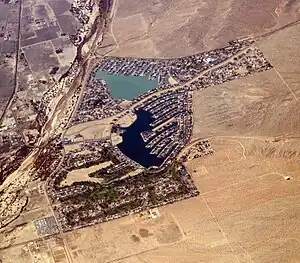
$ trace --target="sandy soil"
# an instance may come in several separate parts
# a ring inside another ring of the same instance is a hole
[[[228,0],[199,1],[195,0],[184,1],[180,0],[156,0],[158,1],[134,0],[129,2],[124,0],[118,0],[117,6],[110,32],[114,37],[116,51],[111,54],[121,56],[148,57],[176,57],[194,54],[226,45],[228,41],[243,37],[259,35],[281,27],[300,18],[299,5],[298,1],[278,1],[268,0],[262,1]]]
[[[102,224],[101,226],[98,225],[91,228],[76,231],[66,234],[65,238],[72,252],[71,252],[77,262],[86,262],[86,260],[92,263],[105,262],[120,258],[132,254],[141,253],[150,249],[154,249],[160,246],[180,241],[183,237],[181,230],[174,218],[171,214],[166,213],[155,219],[149,219],[149,216],[135,217],[128,217]]]
[[[262,51],[266,57],[272,64],[275,68],[277,76],[278,76],[296,100],[299,102],[300,98],[299,84],[300,78],[300,65],[299,61],[300,51],[298,47],[299,45],[300,37],[299,32],[300,28],[300,24],[296,25],[280,31],[263,40],[259,45],[259,47]]]
[[[171,75],[168,79],[169,84],[174,85],[178,84],[178,83]]]
[[[92,166],[88,168],[83,169],[73,170],[72,171],[68,173],[67,178],[63,181],[61,182],[61,186],[70,185],[75,182],[89,181],[94,182],[101,183],[102,181],[101,179],[97,178],[92,178],[87,175],[98,170],[102,168],[104,168],[110,165],[112,163],[109,161],[107,162],[105,162],[98,165]]]
[[[267,38],[259,44],[275,68],[269,71],[214,87],[195,93],[194,116],[195,126],[193,140],[209,137],[215,153],[207,157],[193,160],[186,164],[201,194],[197,197],[158,208],[161,216],[156,219],[149,219],[147,213],[128,216],[120,219],[70,232],[44,240],[35,240],[22,243],[16,242],[9,248],[1,250],[0,257],[4,263],[67,262],[66,255],[71,255],[73,263],[106,263],[110,262],[127,263],[156,263],[243,262],[267,263],[298,262],[300,258],[300,187],[299,94],[299,49],[293,47],[300,42],[299,27],[294,26]],[[87,127],[77,125],[69,129],[68,134],[81,132]],[[283,3],[277,10],[278,16],[289,7]],[[143,5],[136,5],[136,12],[141,13]],[[163,13],[162,3],[157,0],[158,7]],[[28,222],[34,221],[33,214],[29,215]],[[271,5],[273,11],[273,2],[265,1]],[[123,17],[131,15],[124,12]],[[65,240],[66,246],[60,241]]]
[[[293,95],[276,73],[276,67],[275,69],[220,85],[212,87],[200,92],[194,92],[193,108],[194,114],[194,120],[193,139],[222,135],[265,136],[300,136],[300,124],[299,120],[300,112],[299,102],[295,99]]]
[[[106,119],[94,121],[78,124],[70,127],[67,131],[65,135],[65,137],[69,138],[73,138],[77,135],[80,134],[83,138],[84,140],[93,139],[99,139],[107,137],[109,137],[111,128],[110,122],[111,122],[113,118],[110,118]]]
[[[120,118],[117,123],[119,124],[123,127],[125,127],[125,128],[130,126],[137,118],[136,114],[132,112],[129,112],[129,114],[127,114]]]
[[[73,261],[77,263],[86,262],[92,263],[117,262],[127,263],[132,262],[158,263],[163,262],[195,263],[204,262],[279,262],[295,262],[299,261],[300,205],[297,201],[300,196],[300,167],[299,160],[300,146],[297,140],[274,141],[267,138],[218,137],[212,140],[216,153],[211,156],[191,161],[187,165],[201,193],[198,197],[186,200],[159,208],[160,217],[156,219],[150,219],[146,212],[63,234],[64,238]],[[5,250],[3,255],[6,260],[11,253],[19,253],[14,246]],[[290,151],[293,147],[298,149],[298,155],[291,155]],[[45,240],[44,246],[52,242]]]

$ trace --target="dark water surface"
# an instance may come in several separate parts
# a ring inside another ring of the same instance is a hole
[[[117,145],[120,150],[127,156],[131,159],[138,163],[147,168],[151,166],[159,166],[163,163],[163,159],[159,158],[154,155],[150,154],[151,150],[152,149],[146,148],[146,145],[141,136],[140,133],[152,129],[150,125],[151,121],[152,121],[152,117],[150,113],[143,110],[136,111],[137,118],[134,123],[125,129],[122,135],[123,142]]]

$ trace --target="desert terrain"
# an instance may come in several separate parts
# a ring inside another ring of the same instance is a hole
[[[267,138],[220,137],[212,139],[215,152],[212,156],[191,161],[187,165],[202,195],[197,197],[159,208],[158,217],[152,219],[149,213],[145,212],[94,226],[43,239],[38,238],[29,219],[45,216],[44,202],[40,202],[33,217],[28,213],[24,215],[23,224],[2,237],[1,245],[12,244],[9,248],[1,249],[2,262],[79,262],[97,263],[102,262],[180,262],[297,262],[299,258],[300,233],[299,222],[299,201],[300,189],[299,140],[272,141]]]
[[[34,227],[35,221],[46,216],[51,217],[53,212],[39,185],[32,185],[27,193],[30,211],[26,211],[5,231],[0,232],[0,258],[3,263],[64,262],[83,263],[106,263],[110,262],[127,263],[154,263],[245,262],[266,263],[283,262],[295,263],[300,261],[300,178],[299,101],[300,97],[299,78],[300,64],[299,59],[300,51],[296,44],[300,42],[300,25],[296,24],[265,37],[257,44],[274,67],[273,69],[248,77],[194,92],[194,121],[193,142],[205,138],[209,139],[214,150],[214,154],[189,161],[185,164],[192,176],[200,192],[199,196],[148,211],[73,231],[41,238]],[[77,125],[68,131],[69,135],[85,132],[85,127]],[[86,131],[89,137],[94,131]]]
[[[166,58],[184,56],[217,48],[224,46],[231,40],[244,37],[260,35],[282,27],[299,19],[299,2],[290,0],[275,0],[256,1],[225,0],[201,1],[193,0],[183,1],[179,0],[171,1],[172,0],[130,1],[120,0],[116,2],[116,10],[114,14],[114,18],[107,36],[110,40],[110,44],[114,43],[115,49],[111,54],[117,56],[148,57],[159,57]]]

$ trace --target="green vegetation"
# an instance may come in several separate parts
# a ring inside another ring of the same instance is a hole
[[[117,194],[116,190],[111,186],[110,185],[99,189],[97,189],[91,193],[89,197],[91,201],[101,200],[110,201],[110,202],[114,200],[116,198]]]
[[[133,171],[133,168],[129,166],[127,166],[120,170],[114,171],[113,170],[114,164],[111,165],[105,168],[103,168],[89,174],[89,177],[105,179],[105,182],[110,182],[108,181],[114,180],[123,176],[124,176],[130,172]],[[107,170],[112,169],[111,173]]]

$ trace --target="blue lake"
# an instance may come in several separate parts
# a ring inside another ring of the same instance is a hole
[[[157,80],[149,80],[148,77],[135,76],[117,75],[109,74],[103,71],[99,71],[95,74],[97,79],[103,79],[107,84],[110,91],[111,97],[114,99],[120,99],[131,100],[139,95],[155,88],[158,86]]]

